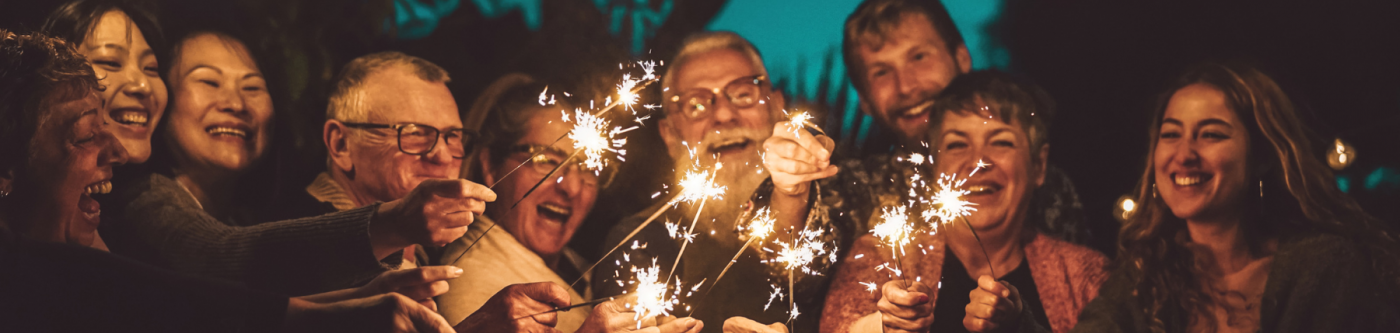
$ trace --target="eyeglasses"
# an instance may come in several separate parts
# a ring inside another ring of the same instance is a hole
[[[548,174],[556,168],[569,154],[557,148],[541,145],[527,144],[515,145],[510,149],[510,153],[527,153],[531,156],[529,162],[534,170],[542,176]],[[582,160],[574,159],[560,169],[559,173],[565,175],[572,173],[577,174],[586,186],[598,186],[601,178],[611,178],[611,172],[601,176],[599,172],[592,171],[585,168]]]
[[[751,107],[761,102],[764,97],[763,90],[767,75],[755,75],[737,79],[728,83],[722,88],[709,89],[697,88],[670,97],[668,101],[678,104],[678,111],[691,120],[700,120],[709,117],[717,101],[717,96],[723,94],[729,103],[736,108],[744,108]]]
[[[426,125],[409,123],[392,125],[384,124],[343,122],[348,128],[373,129],[394,129],[397,133],[398,148],[405,154],[424,156],[434,149],[439,137],[443,138],[446,143],[446,150],[453,158],[462,159],[465,154],[465,142],[475,140],[479,135],[475,132],[459,128],[455,129],[450,129],[444,132],[434,127]]]

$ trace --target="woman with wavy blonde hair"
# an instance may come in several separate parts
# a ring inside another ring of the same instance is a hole
[[[1320,154],[1316,140],[1276,81],[1253,67],[1231,64],[1208,63],[1193,67],[1175,80],[1155,106],[1148,159],[1135,198],[1140,205],[1120,231],[1120,250],[1114,273],[1081,316],[1076,332],[1154,332],[1199,331],[1232,332],[1394,331],[1400,328],[1396,318],[1397,246],[1395,235],[1338,189]]]

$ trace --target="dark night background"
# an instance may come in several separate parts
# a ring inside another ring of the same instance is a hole
[[[1282,84],[1323,139],[1342,138],[1358,150],[1356,163],[1339,172],[1339,182],[1372,214],[1400,225],[1400,80],[1400,1],[1272,1],[948,0],[946,4],[968,41],[976,68],[998,68],[1024,75],[1044,86],[1058,102],[1059,112],[1051,136],[1051,162],[1067,171],[1077,186],[1091,229],[1090,245],[1112,255],[1118,222],[1110,216],[1116,198],[1131,191],[1145,161],[1149,105],[1167,79],[1190,63],[1205,60],[1246,60],[1260,64]],[[521,71],[564,85],[580,96],[598,96],[614,86],[619,75],[616,64],[634,59],[668,59],[688,33],[709,29],[738,31],[757,44],[777,82],[801,106],[825,113],[825,126],[841,143],[838,153],[882,148],[888,137],[860,115],[839,58],[840,25],[859,0],[780,1],[776,0],[287,0],[222,1],[163,1],[162,23],[169,39],[186,29],[212,26],[235,30],[257,51],[282,116],[280,140],[286,146],[272,159],[277,166],[276,186],[284,191],[300,191],[325,165],[319,139],[329,81],[340,67],[354,57],[381,50],[398,50],[433,61],[451,72],[453,93],[464,112],[484,87],[504,73]],[[602,193],[593,215],[575,236],[576,250],[593,255],[611,223],[646,206],[670,172],[654,165],[670,165],[657,133],[653,130],[633,133],[620,179]],[[43,17],[59,2],[47,0],[0,1],[0,28],[24,31],[38,28]]]

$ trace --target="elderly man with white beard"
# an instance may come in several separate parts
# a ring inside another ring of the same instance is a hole
[[[683,292],[676,312],[710,323],[722,323],[735,316],[766,323],[788,320],[787,281],[786,272],[763,262],[774,255],[762,248],[766,242],[750,243],[717,284],[715,279],[748,240],[735,227],[748,222],[745,216],[768,204],[806,207],[807,197],[779,201],[753,193],[774,193],[763,159],[763,144],[784,116],[782,95],[772,87],[760,55],[748,41],[733,32],[705,32],[688,37],[663,76],[663,117],[657,126],[674,162],[675,181],[691,170],[711,170],[721,164],[713,183],[726,189],[722,197],[706,200],[694,230],[686,230],[695,218],[700,202],[679,204],[646,227],[594,270],[594,289],[597,296],[606,296],[629,293],[631,285],[619,286],[633,277],[632,267],[661,266],[663,274],[671,270],[684,242],[689,242],[674,275],[688,291],[695,284],[704,282],[691,296]],[[824,230],[822,242],[837,245],[849,240],[850,223],[837,223],[821,212],[811,212],[807,221],[779,220],[768,239],[789,240],[791,230]],[[799,274],[795,282],[796,304],[801,314],[795,324],[815,330],[827,281],[825,276]],[[669,192],[658,197],[658,203],[620,222],[609,232],[603,251],[611,250],[681,189],[673,185]],[[770,301],[774,283],[781,283],[783,301]],[[820,272],[831,262],[817,259]],[[835,166],[828,166],[826,177],[835,172]],[[705,330],[718,330],[721,325],[710,325]]]

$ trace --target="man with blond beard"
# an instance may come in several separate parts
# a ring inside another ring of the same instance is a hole
[[[787,277],[762,262],[773,255],[761,248],[765,242],[753,242],[741,255],[718,283],[713,282],[748,239],[735,230],[736,222],[748,220],[743,217],[771,200],[765,196],[750,198],[751,194],[772,192],[765,169],[761,146],[773,133],[776,122],[784,118],[784,98],[772,87],[759,53],[747,40],[731,32],[704,32],[687,38],[663,76],[663,115],[657,127],[674,161],[675,181],[683,179],[687,172],[717,170],[713,183],[724,188],[724,195],[706,200],[693,230],[688,229],[702,203],[681,203],[650,224],[594,269],[594,288],[598,296],[618,295],[631,290],[632,285],[618,286],[633,278],[633,268],[660,266],[664,275],[671,271],[678,255],[682,255],[674,274],[687,290],[699,282],[699,288],[679,300],[687,307],[675,310],[709,323],[721,323],[732,317],[745,317],[764,322],[785,322],[789,315],[787,300],[773,301],[774,284],[781,282],[782,290],[787,290]],[[795,325],[815,328],[826,278],[818,275],[799,275],[796,281],[798,320]],[[818,213],[819,217],[805,221],[779,220],[770,239],[789,239],[791,230],[824,230],[822,242],[839,245],[850,231]],[[661,202],[619,223],[609,232],[603,251],[609,251],[667,202]],[[679,192],[676,186],[658,200],[667,200]],[[814,264],[819,270],[831,262],[824,257]]]

